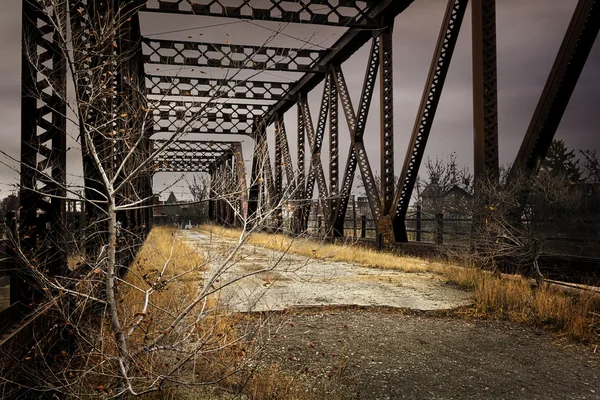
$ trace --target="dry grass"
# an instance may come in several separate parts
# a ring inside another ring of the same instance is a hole
[[[307,390],[307,386],[274,365],[254,370],[247,368],[248,361],[256,362],[260,348],[252,337],[258,332],[260,323],[254,319],[220,308],[217,294],[209,298],[205,306],[206,314],[202,319],[194,321],[196,314],[187,323],[194,328],[188,350],[198,343],[206,343],[205,347],[179,375],[191,383],[218,381],[218,385],[206,388],[193,388],[167,387],[162,391],[143,396],[148,399],[163,398],[174,399],[229,399],[227,393],[241,391],[253,399],[261,400],[278,399],[305,400],[314,398]],[[168,327],[172,320],[172,316],[186,306],[197,293],[203,283],[204,257],[196,250],[179,240],[174,229],[165,227],[154,227],[137,257],[128,276],[129,283],[147,291],[157,280],[161,271],[165,271],[160,281],[165,282],[172,277],[187,271],[190,272],[153,293],[149,314],[133,341],[140,348],[154,334],[158,334]],[[142,310],[145,294],[132,286],[122,288],[121,298],[122,314],[126,316],[126,326],[132,323]],[[177,358],[168,356],[144,360],[144,369],[160,374],[171,365],[176,364]],[[181,338],[181,334],[173,339]]]
[[[442,272],[446,267],[444,263],[432,262],[413,257],[401,257],[388,253],[376,251],[365,247],[339,245],[319,242],[314,240],[303,238],[293,238],[280,234],[256,233],[249,236],[248,243],[274,250],[286,250],[292,253],[323,260],[357,263],[367,267],[400,270],[406,272]],[[216,234],[230,238],[237,238],[241,235],[239,230],[213,226],[204,226],[200,228]]]
[[[600,344],[600,295],[591,292],[583,291],[577,294],[566,293],[551,285],[545,283],[539,286],[532,285],[527,279],[520,277],[507,278],[495,275],[477,268],[455,266],[447,263],[427,261],[419,258],[399,256],[360,247],[326,244],[306,239],[293,239],[284,235],[261,233],[256,233],[248,239],[248,243],[276,250],[286,249],[292,253],[328,260],[357,263],[366,267],[392,269],[408,272],[430,272],[444,276],[448,281],[472,292],[473,305],[468,314],[478,317],[503,319],[545,327],[575,340],[587,343]],[[238,238],[241,231],[219,227],[206,226],[202,228],[216,234],[232,238]]]

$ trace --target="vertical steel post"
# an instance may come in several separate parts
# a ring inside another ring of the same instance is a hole
[[[259,182],[261,174],[260,166],[261,144],[261,128],[256,121],[253,128],[254,136],[254,149],[252,161],[252,165],[250,183],[248,206],[248,216],[251,220],[256,217],[256,215],[258,208],[260,192],[260,182]]]
[[[422,210],[421,205],[417,205],[416,210],[416,238],[415,238],[417,242],[421,242],[421,237],[422,223],[421,219],[422,217]]]
[[[296,190],[296,198],[294,210],[294,233],[300,233],[306,229],[306,220],[304,203],[306,201],[304,192],[305,176],[305,123],[303,114],[302,105],[306,95],[301,94],[298,96],[297,109],[298,117],[297,132],[297,167]]]
[[[330,196],[329,200],[330,220],[327,224],[327,228],[331,228],[332,232],[327,232],[335,237],[344,237],[343,222],[342,223],[341,231],[338,226],[334,226],[339,202],[339,137],[338,133],[339,129],[338,110],[338,97],[337,88],[334,82],[333,72],[330,72],[329,78],[330,82],[329,89],[329,172]]]
[[[281,204],[283,192],[283,155],[281,135],[279,131],[281,129],[279,122],[280,118],[279,116],[276,117],[275,134],[274,173],[274,196],[275,194],[274,204],[278,206],[275,211],[275,215],[274,220],[275,224],[275,228],[278,232],[281,229],[283,221]]]
[[[376,226],[378,246],[385,247],[394,242],[392,219],[395,215],[394,200],[395,179],[394,170],[394,151],[393,136],[394,132],[393,119],[393,71],[392,42],[393,20],[391,20],[381,33],[379,58],[380,84],[380,169],[381,173],[380,192],[380,214]]]
[[[498,126],[497,93],[496,37],[495,0],[472,0],[472,47],[473,67],[474,145],[474,168],[476,189],[483,179],[497,180],[499,172],[498,155]]]
[[[393,24],[390,24],[383,30],[380,41],[380,50],[379,54],[380,72],[380,149],[381,195],[380,199],[382,204],[381,211],[382,215],[387,216],[390,214],[393,205],[395,181],[394,172],[394,151],[393,136],[394,132],[393,119],[393,65],[392,48],[393,50],[392,38]],[[382,232],[385,234],[391,234],[391,232]]]

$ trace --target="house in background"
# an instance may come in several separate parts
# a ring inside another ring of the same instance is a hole
[[[470,215],[473,198],[472,194],[457,185],[455,185],[445,191],[437,185],[431,184],[426,187],[421,194],[420,201],[422,211],[429,214],[444,214],[444,218],[458,218]]]

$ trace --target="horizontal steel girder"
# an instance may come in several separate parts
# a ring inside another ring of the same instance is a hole
[[[212,79],[198,78],[146,75],[146,85],[149,95],[172,96],[189,96],[213,98],[226,98],[245,99],[268,100],[278,101],[283,99],[285,94],[289,89],[292,83],[286,82],[279,82],[240,80]]]
[[[154,131],[189,133],[195,132],[200,133],[242,134],[253,135],[253,122],[262,118],[269,108],[269,105],[263,104],[212,103],[204,103],[188,101],[157,101],[151,104],[154,123]]]
[[[335,2],[328,0],[315,0],[300,2],[296,0],[269,0],[260,2],[249,0],[240,0],[235,2],[219,0],[198,0],[194,1],[182,0],[148,0],[141,11],[167,13],[201,15],[206,16],[249,19],[255,20],[300,23],[349,27],[356,26],[360,18],[365,17],[369,9],[377,6],[379,2],[371,1],[358,1],[342,0]]]
[[[179,65],[206,67],[285,71],[298,72],[325,72],[324,68],[315,65],[316,61],[323,55],[324,50],[317,50],[241,45],[210,43],[202,43],[152,39],[144,38],[144,62],[148,64]]]

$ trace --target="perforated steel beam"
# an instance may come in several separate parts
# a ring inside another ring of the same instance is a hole
[[[198,0],[194,1],[182,0],[148,0],[141,11],[234,18],[240,18],[250,20],[273,21],[291,23],[302,23],[320,25],[328,25],[346,27],[354,27],[362,17],[366,17],[369,9],[377,6],[381,2],[373,1],[369,2],[344,0],[333,2],[329,0],[313,0],[309,2],[301,2],[293,0],[269,0],[261,2],[242,0],[235,2],[219,0]],[[366,26],[362,22],[360,26]]]
[[[166,96],[187,96],[213,98],[225,98],[255,100],[276,101],[283,99],[283,96],[292,84],[288,82],[256,81],[254,80],[230,80],[167,76],[153,75],[148,75],[146,81],[149,95]]]
[[[202,67],[207,67],[298,72],[324,72],[322,68],[315,62],[324,54],[323,50],[300,49],[275,47],[192,42],[164,40],[143,38],[144,45],[145,63],[150,64],[175,65]]]
[[[362,139],[364,134],[368,112],[374,88],[377,73],[379,66],[379,38],[374,36],[372,44],[357,114],[355,114],[348,89],[341,68],[333,65],[333,74],[334,80],[345,116],[350,134],[351,144],[340,191],[340,199],[336,213],[334,229],[337,236],[343,231],[343,224],[357,165],[360,170],[369,203],[373,216],[377,219],[380,214],[380,203],[378,191]]]
[[[408,238],[406,233],[405,218],[431,129],[433,124],[438,104],[442,94],[445,81],[467,6],[469,0],[449,0],[443,20],[421,101],[399,179],[394,202],[396,209],[393,224],[395,241],[400,242],[406,242]]]
[[[307,200],[311,200],[314,193],[314,185],[316,179],[318,190],[318,197],[323,208],[326,221],[330,220],[330,212],[327,200],[329,197],[327,185],[322,165],[321,156],[321,151],[329,107],[329,87],[331,83],[328,76],[324,87],[318,119],[316,132],[314,127],[308,103],[307,98],[303,97],[300,104],[304,121],[304,125],[309,141],[309,146],[311,154],[307,179],[305,189],[305,195]],[[309,212],[310,201],[306,206]]]
[[[330,197],[329,201],[330,219],[328,222],[329,227],[333,227],[335,216],[335,210],[337,209],[339,202],[339,129],[338,108],[338,94],[334,79],[333,72],[329,76],[329,100],[329,189]],[[332,234],[334,234],[332,229]]]
[[[186,132],[236,134],[252,135],[254,131],[252,127],[255,121],[262,118],[270,106],[263,104],[255,104],[206,102],[164,100],[151,102],[152,114],[154,123],[153,127],[155,132]]]
[[[234,142],[180,141],[168,142],[164,140],[152,140],[153,149],[159,149],[166,143],[168,143],[164,150],[163,150],[154,161],[153,172],[209,172],[211,164],[217,161],[227,154],[232,154]]]
[[[381,191],[381,210],[382,216],[387,216],[391,213],[394,199],[395,182],[394,167],[394,147],[393,138],[394,134],[393,113],[393,62],[392,58],[393,48],[392,36],[393,24],[389,24],[381,33],[379,58],[380,70],[380,151]]]
[[[325,75],[315,72],[325,71],[331,66],[340,65],[344,62],[373,37],[373,29],[350,29],[344,33],[316,63],[316,71],[304,74],[290,89],[285,100],[279,102],[275,105],[271,107],[265,118],[268,121],[272,120],[276,114],[282,115],[296,104],[296,97],[302,93],[308,93],[324,80]],[[384,27],[383,18],[390,19],[394,18],[408,7],[414,0],[382,0],[371,7],[357,22],[357,26],[368,27],[373,21],[377,21],[378,28]]]
[[[472,0],[472,49],[473,71],[474,141],[474,170],[476,191],[481,179],[497,180],[499,172],[498,149],[498,121],[496,43],[496,21],[495,0]]]

